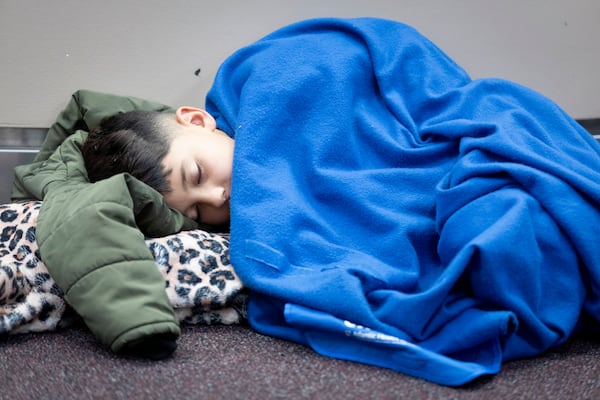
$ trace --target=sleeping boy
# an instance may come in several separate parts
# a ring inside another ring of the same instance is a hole
[[[215,229],[229,229],[229,203],[234,142],[232,138],[216,128],[216,123],[213,117],[204,110],[193,107],[179,107],[174,114],[155,111],[135,111],[120,114],[104,119],[100,125],[90,133],[83,147],[82,152],[89,178],[93,182],[121,173],[128,172],[163,194],[168,205],[201,224],[211,226]]]
[[[206,110],[191,107],[114,115],[92,130],[82,150],[89,182],[50,184],[45,193],[46,220],[40,218],[41,249],[50,270],[69,287],[82,267],[58,252],[95,254],[97,243],[111,249],[101,260],[127,259],[119,283],[109,288],[120,296],[140,296],[152,279],[140,282],[130,267],[144,235],[194,227],[193,219],[205,226],[230,229],[232,264],[250,293],[248,320],[256,331],[308,345],[322,354],[382,366],[447,385],[461,385],[483,374],[497,373],[502,361],[539,354],[566,341],[575,332],[598,329],[600,310],[600,250],[588,238],[600,236],[600,148],[593,138],[551,100],[517,84],[497,79],[474,80],[448,56],[412,28],[397,22],[370,18],[302,21],[281,29],[231,55],[221,66],[206,100]],[[100,335],[115,309],[104,304],[88,307],[90,294],[81,290],[70,298]],[[104,340],[117,352],[127,341],[127,326]],[[91,278],[85,282],[85,290],[107,290],[103,280]],[[76,244],[65,240],[67,226],[84,235]],[[58,162],[58,170],[73,173],[71,157]],[[69,221],[93,221],[86,230]],[[128,240],[115,240],[114,231]],[[64,211],[76,202],[76,211]]]

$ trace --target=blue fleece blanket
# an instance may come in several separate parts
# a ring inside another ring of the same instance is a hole
[[[600,149],[592,137],[550,100],[522,86],[499,79],[474,80],[435,45],[407,25],[380,19],[320,19],[300,22],[277,31],[232,55],[220,68],[205,107],[217,118],[218,126],[236,139],[232,189],[231,258],[242,280],[253,291],[248,312],[252,326],[261,332],[305,344],[325,355],[382,366],[447,385],[461,385],[481,375],[498,372],[502,361],[535,355],[562,343],[579,329],[597,329],[600,315],[600,212]]]

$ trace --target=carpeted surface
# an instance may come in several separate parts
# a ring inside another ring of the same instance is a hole
[[[178,349],[173,358],[158,362],[117,357],[99,345],[86,328],[76,327],[55,332],[12,336],[0,338],[0,399],[212,399],[405,399],[600,399],[600,341],[577,339],[538,358],[507,363],[498,375],[482,379],[459,389],[440,386],[384,369],[322,357],[305,347],[257,334],[248,327],[238,326],[184,327]]]

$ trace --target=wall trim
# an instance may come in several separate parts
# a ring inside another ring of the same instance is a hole
[[[8,127],[0,127],[0,151],[22,151],[24,152],[37,151],[41,146],[48,130],[47,128]]]
[[[0,152],[11,152],[15,151],[34,152],[40,148],[46,135],[48,128],[9,127],[0,127]],[[600,141],[600,118],[589,118],[585,119],[578,119],[577,122],[598,140]]]
[[[581,119],[577,120],[584,128],[598,140],[600,140],[600,118],[590,118],[588,119]]]

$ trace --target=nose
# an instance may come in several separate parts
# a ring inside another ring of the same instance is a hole
[[[221,207],[228,199],[228,193],[226,189],[222,186],[216,186],[208,188],[204,194],[203,202],[217,208]]]

